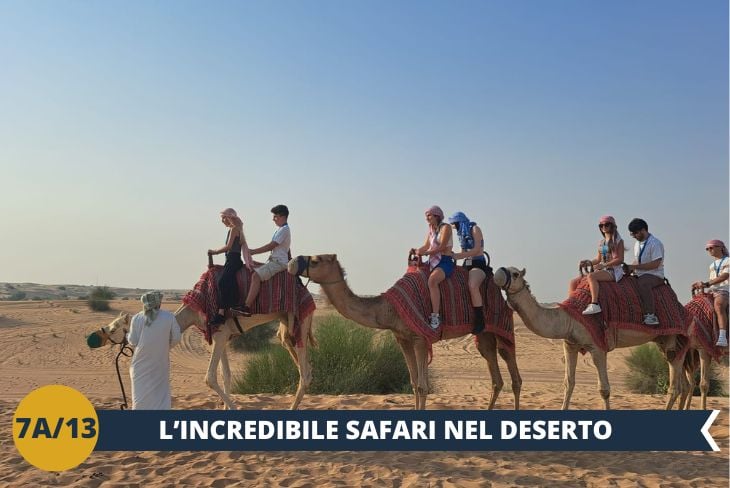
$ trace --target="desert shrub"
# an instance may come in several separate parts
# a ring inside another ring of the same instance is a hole
[[[410,392],[410,383],[408,370],[401,352],[392,335],[364,328],[339,316],[334,315],[317,320],[315,335],[320,347],[309,349],[313,368],[313,380],[308,391],[315,394],[377,394]],[[287,351],[280,347],[269,346],[248,360],[244,372],[235,380],[234,393],[292,393],[297,387],[298,373]]]
[[[95,311],[106,311],[110,309],[109,302],[110,299],[114,298],[114,294],[109,288],[104,286],[105,287],[95,287],[90,294],[87,301],[89,308]]]
[[[66,287],[64,286],[58,286],[58,289],[61,290],[66,290]]]
[[[27,296],[26,292],[21,291],[17,291],[13,293],[8,297],[9,302],[10,301],[18,301],[25,300]]]
[[[243,351],[259,351],[271,344],[279,325],[279,321],[272,321],[267,323],[259,325],[239,336],[231,340],[231,346],[234,350]]]
[[[632,392],[646,394],[666,394],[669,386],[669,368],[665,358],[657,346],[653,343],[641,345],[633,349],[625,361],[629,368],[629,373],[627,377],[627,385]],[[723,383],[716,369],[711,369],[710,386],[708,392],[708,396],[724,396]],[[695,384],[694,395],[700,395],[699,386],[700,374],[699,367],[695,374]]]

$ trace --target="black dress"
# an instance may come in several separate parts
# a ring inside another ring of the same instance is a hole
[[[239,303],[240,297],[237,278],[236,276],[238,272],[243,266],[243,262],[241,258],[241,250],[240,237],[237,235],[230,250],[226,252],[226,259],[222,273],[219,276],[217,281],[218,293],[218,307],[222,309],[231,308]],[[226,242],[229,240],[227,236]]]

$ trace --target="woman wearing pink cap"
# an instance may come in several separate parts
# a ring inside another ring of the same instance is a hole
[[[707,288],[714,298],[714,307],[717,318],[719,330],[719,336],[716,346],[724,347],[728,347],[727,329],[728,323],[728,310],[727,312],[729,292],[730,260],[728,257],[728,251],[723,241],[715,240],[709,240],[706,246],[706,251],[715,259],[710,266],[709,280],[704,282],[698,281],[692,284],[693,289],[700,289]]]
[[[428,284],[432,306],[432,312],[428,325],[434,330],[438,329],[441,323],[440,318],[440,295],[439,284],[453,273],[455,266],[453,256],[453,238],[451,226],[444,221],[444,214],[440,207],[432,206],[424,212],[430,228],[424,245],[417,249],[411,249],[412,254],[429,257],[430,272]]]
[[[600,218],[598,227],[603,237],[599,244],[597,257],[592,260],[581,261],[580,266],[591,264],[596,270],[587,276],[591,294],[591,302],[582,313],[586,315],[600,313],[602,310],[598,302],[600,281],[612,281],[617,282],[624,276],[622,265],[624,258],[624,242],[617,230],[616,222],[613,216],[607,215]],[[577,278],[571,281],[570,288],[572,294],[581,278]]]

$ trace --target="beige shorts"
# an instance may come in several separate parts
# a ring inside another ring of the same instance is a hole
[[[261,281],[267,281],[273,277],[277,273],[283,271],[287,269],[287,265],[282,264],[275,261],[267,261],[266,263],[253,270],[258,274]]]

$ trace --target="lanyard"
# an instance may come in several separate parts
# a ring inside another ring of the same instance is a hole
[[[638,261],[640,265],[641,263],[641,258],[644,252],[649,241],[652,237],[652,235],[649,235],[643,245],[640,245],[640,252],[638,257]]]
[[[720,275],[720,271],[725,260],[726,258],[727,260],[727,256],[723,256],[723,257],[718,264],[718,265],[715,266],[716,278]]]

